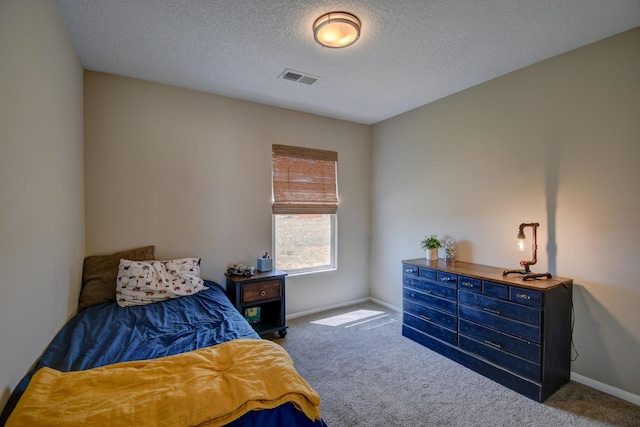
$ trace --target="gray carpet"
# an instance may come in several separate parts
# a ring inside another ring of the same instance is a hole
[[[282,345],[292,357],[298,370],[321,396],[321,414],[329,427],[385,426],[640,426],[640,407],[572,381],[541,404],[508,389],[406,338],[401,335],[401,314],[372,303],[365,303],[287,321],[290,333],[283,340],[274,336],[274,341]],[[334,326],[309,323],[328,317],[363,309],[385,312],[370,318]]]

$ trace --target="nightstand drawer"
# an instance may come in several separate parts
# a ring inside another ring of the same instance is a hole
[[[241,290],[241,302],[244,303],[254,302],[272,299],[281,297],[281,282],[277,279],[272,281],[268,281],[245,284],[242,285]]]

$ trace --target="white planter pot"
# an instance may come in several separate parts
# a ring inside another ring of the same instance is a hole
[[[427,260],[437,260],[438,258],[438,249],[428,249],[426,252],[426,256]]]

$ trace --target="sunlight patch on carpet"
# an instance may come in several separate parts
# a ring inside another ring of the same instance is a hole
[[[365,310],[357,310],[351,312],[318,320],[310,322],[312,323],[330,326],[339,326],[348,323],[353,322],[374,316],[379,315],[384,313],[383,311]]]

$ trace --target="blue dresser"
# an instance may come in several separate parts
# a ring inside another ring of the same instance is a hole
[[[558,277],[543,280],[525,281],[518,275],[502,276],[503,269],[463,262],[446,263],[442,260],[430,261],[423,258],[402,261],[403,273],[403,335],[529,398],[542,402],[569,381],[571,352],[572,280]]]

